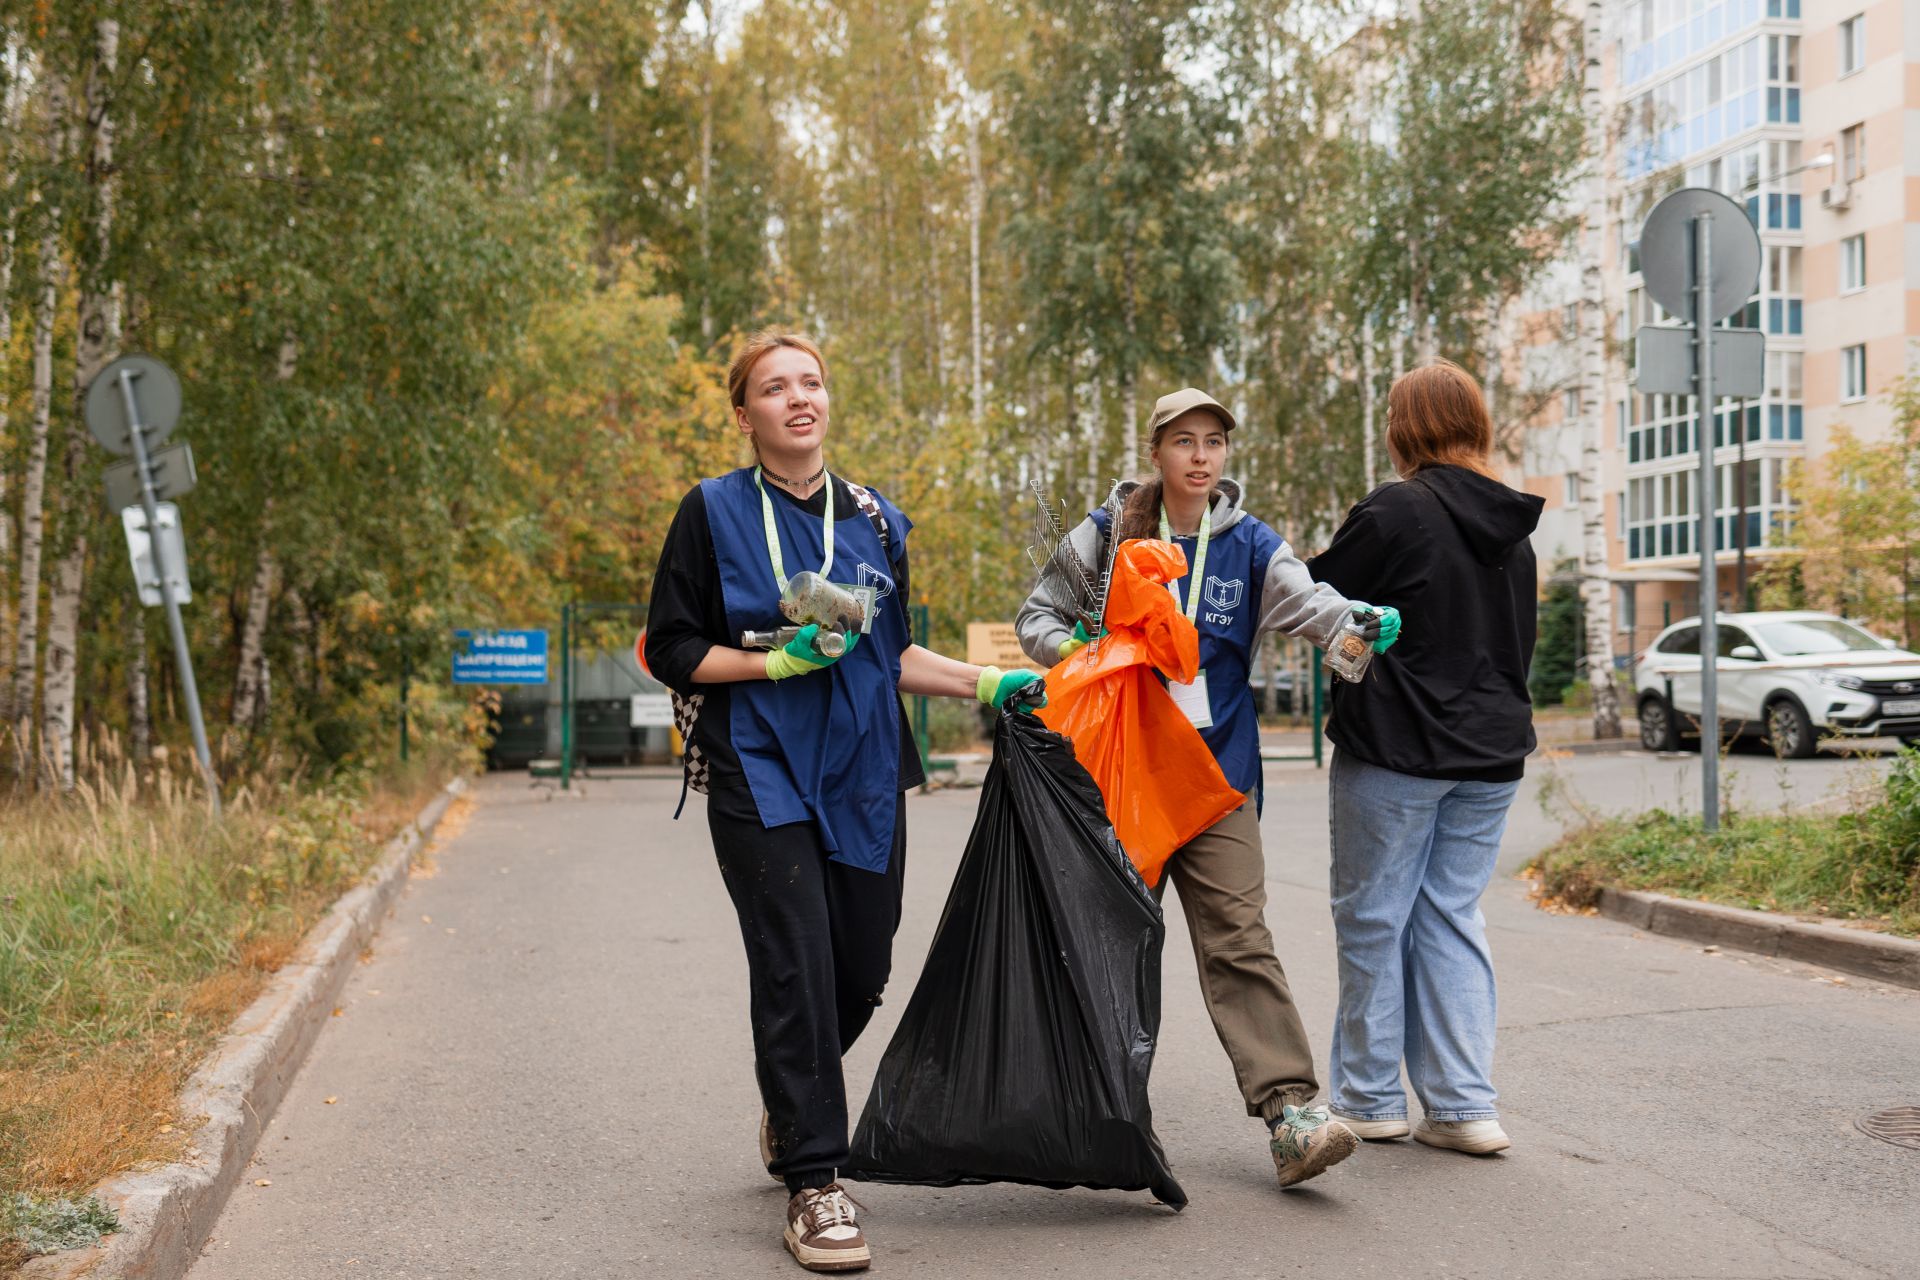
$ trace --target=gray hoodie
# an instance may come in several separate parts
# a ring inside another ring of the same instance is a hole
[[[1236,480],[1222,479],[1211,510],[1211,539],[1220,543],[1241,524],[1241,535],[1252,535],[1256,552],[1265,562],[1255,636],[1277,631],[1288,636],[1303,636],[1316,645],[1325,646],[1351,610],[1353,603],[1325,583],[1315,583],[1283,538],[1241,508],[1242,491]],[[1075,619],[1058,611],[1045,591],[1037,585],[1017,614],[1016,627],[1023,650],[1036,662],[1049,668],[1059,660],[1059,645],[1071,637]],[[1089,517],[1072,530],[1067,539],[1083,562],[1098,572],[1102,563],[1103,535],[1096,521]],[[1130,494],[1136,485],[1122,485],[1122,495]]]

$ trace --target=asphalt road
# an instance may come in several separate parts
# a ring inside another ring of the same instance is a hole
[[[1503,876],[1485,903],[1502,982],[1497,1080],[1513,1151],[1478,1159],[1402,1143],[1371,1144],[1322,1179],[1283,1194],[1202,1009],[1179,912],[1170,913],[1163,1034],[1153,1080],[1157,1127],[1192,1205],[1178,1216],[1138,1194],[1016,1188],[858,1188],[880,1275],[1098,1277],[1342,1275],[1369,1277],[1894,1277],[1920,1270],[1920,1153],[1873,1141],[1851,1127],[1860,1114],[1920,1100],[1920,994],[1636,933],[1610,921],[1542,914]],[[484,782],[470,823],[411,887],[264,1137],[256,1166],[223,1217],[192,1278],[799,1276],[779,1241],[784,1195],[758,1168],[742,952],[694,796],[681,823],[669,821],[679,786],[662,779],[588,782],[585,799],[549,801],[511,776]],[[1274,933],[1323,1061],[1336,984],[1327,908],[1325,780],[1309,766],[1270,765],[1265,816]],[[919,967],[971,823],[979,792],[955,789],[911,799],[908,904],[889,1001],[846,1064],[857,1107]],[[1514,866],[1557,828],[1535,799],[1549,773],[1587,803],[1618,809],[1693,802],[1698,761],[1628,755],[1538,761],[1512,820],[1504,860]],[[1737,804],[1811,804],[1872,765],[1735,756]]]

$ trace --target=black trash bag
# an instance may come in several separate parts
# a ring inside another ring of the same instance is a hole
[[[1095,782],[1073,757],[1071,744],[1028,715],[1002,714],[976,821],[918,984],[883,1058],[853,1140],[848,1177],[865,1181],[942,1186],[1003,1181],[1057,1188],[1146,1189],[1176,1210],[1187,1203],[1151,1126],[1148,1083],[1160,1015],[1161,910],[1117,842]]]

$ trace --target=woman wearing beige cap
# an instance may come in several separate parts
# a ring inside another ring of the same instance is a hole
[[[1235,421],[1227,409],[1204,392],[1190,387],[1159,399],[1149,424],[1151,459],[1157,474],[1124,488],[1119,539],[1159,538],[1177,543],[1186,554],[1190,573],[1169,587],[1199,633],[1201,670],[1194,683],[1169,689],[1212,751],[1228,782],[1253,799],[1174,853],[1167,866],[1186,914],[1207,1007],[1234,1068],[1249,1114],[1264,1119],[1271,1131],[1270,1150],[1283,1187],[1317,1176],[1355,1150],[1358,1139],[1323,1108],[1308,1105],[1319,1091],[1307,1037],[1264,920],[1265,872],[1258,818],[1262,795],[1257,714],[1248,682],[1258,638],[1273,630],[1324,645],[1350,615],[1360,617],[1380,650],[1391,644],[1399,630],[1399,615],[1347,599],[1325,584],[1316,585],[1281,535],[1241,508],[1242,488],[1222,474]],[[1035,590],[1016,620],[1023,648],[1034,660],[1050,666],[1090,639],[1042,590]],[[1069,536],[1085,564],[1103,564],[1108,515],[1096,511]]]

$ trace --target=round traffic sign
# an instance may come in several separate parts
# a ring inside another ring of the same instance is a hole
[[[645,657],[645,647],[648,633],[647,628],[642,627],[639,631],[634,643],[633,649],[637,665],[642,672],[651,677],[652,673]]]
[[[1647,216],[1641,231],[1639,254],[1644,284],[1651,296],[1675,318],[1694,321],[1696,225],[1703,216],[1711,221],[1711,277],[1709,291],[1709,323],[1725,318],[1743,307],[1755,291],[1760,265],[1760,240],[1744,208],[1723,193],[1707,188],[1681,188],[1664,197]]]
[[[149,452],[165,440],[178,421],[182,404],[181,386],[175,374],[163,362],[145,355],[127,355],[115,360],[99,372],[88,386],[84,403],[84,416],[93,438],[112,452],[126,456],[134,451],[121,381],[128,374]]]

